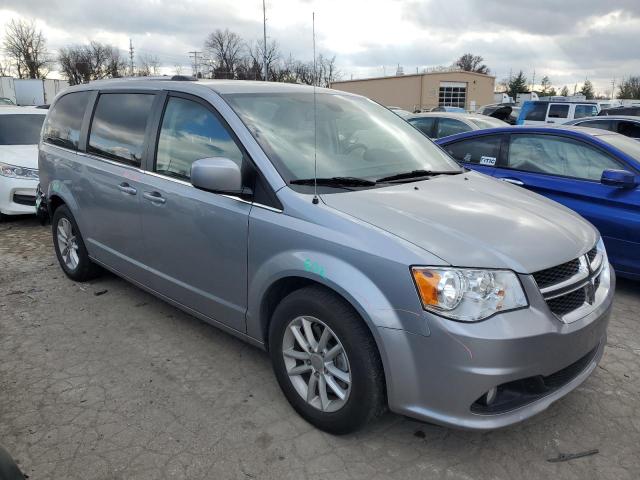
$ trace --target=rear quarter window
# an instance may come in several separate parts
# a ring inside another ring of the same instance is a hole
[[[141,165],[146,129],[155,95],[143,93],[105,93],[100,95],[93,117],[89,138],[88,152],[122,163],[138,167]]]
[[[525,120],[534,121],[545,121],[546,119],[547,110],[549,105],[547,104],[541,104],[540,103],[529,106],[528,110],[525,115]]]
[[[67,94],[58,99],[48,113],[47,118],[43,132],[43,140],[48,143],[77,151],[80,137],[80,131],[84,115],[89,99],[91,91],[83,91]]]

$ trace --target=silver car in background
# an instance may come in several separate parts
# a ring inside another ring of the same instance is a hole
[[[603,353],[615,279],[597,231],[577,214],[538,195],[462,168],[432,142],[388,109],[358,95],[297,85],[231,81],[139,80],[104,81],[70,88],[56,99],[48,113],[39,149],[40,191],[50,214],[55,251],[64,273],[75,281],[89,280],[105,268],[197,317],[270,352],[276,378],[292,407],[311,424],[333,433],[352,432],[388,408],[397,413],[444,425],[474,429],[491,429],[519,422],[541,411],[582,383],[595,368]]]
[[[472,113],[440,112],[427,112],[423,113],[419,113],[404,117],[410,124],[417,128],[427,136],[432,139],[436,139],[460,133],[476,130],[505,127],[507,123],[498,119],[484,115]]]

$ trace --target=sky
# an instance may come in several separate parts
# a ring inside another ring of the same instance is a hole
[[[619,85],[621,78],[640,74],[640,0],[540,0],[534,1],[506,0],[266,0],[268,40],[277,40],[283,55],[305,60],[312,60],[312,12],[316,12],[316,47],[319,54],[335,55],[343,80],[395,74],[398,63],[407,74],[426,68],[451,65],[459,56],[467,52],[482,56],[498,82],[522,69],[529,81],[538,84],[546,74],[556,88],[580,86],[588,77],[599,93],[609,94],[613,80]],[[163,64],[163,72],[172,73],[177,65],[181,65],[183,74],[191,71],[189,51],[201,51],[207,34],[219,28],[235,31],[250,43],[262,37],[262,0],[102,0],[0,0],[0,34],[12,18],[33,19],[46,36],[51,54],[64,46],[96,40],[114,45],[127,52],[131,38],[136,53],[156,55]]]

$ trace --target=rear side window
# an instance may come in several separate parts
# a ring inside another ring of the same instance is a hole
[[[425,117],[421,118],[416,118],[409,120],[412,125],[417,128],[422,132],[430,138],[433,134],[433,129],[435,121],[435,118],[431,117]]]
[[[618,121],[617,132],[623,135],[634,138],[640,138],[640,123],[633,122],[627,121],[622,121]]]
[[[471,131],[471,127],[460,121],[448,118],[440,118],[438,122],[438,126],[437,131],[436,138],[439,138],[464,132]]]
[[[579,123],[576,123],[576,125],[584,127],[601,129],[606,130],[612,130],[612,121],[608,120],[593,120],[591,121],[583,121]]]
[[[123,93],[109,93],[100,95],[93,117],[89,139],[88,152],[129,165],[140,167],[143,153],[145,132],[154,98],[154,94]]]
[[[619,163],[609,156],[582,142],[567,138],[547,135],[512,134],[509,152],[508,168],[531,172],[599,181],[604,170],[621,168]]]
[[[575,110],[574,118],[582,118],[586,117],[595,116],[598,114],[597,107],[596,105],[576,105]]]
[[[528,106],[525,118],[525,120],[534,121],[545,121],[548,107],[548,104],[544,103],[536,103]]]
[[[43,140],[48,143],[77,151],[80,137],[80,131],[84,115],[89,99],[91,92],[87,91],[69,93],[59,98],[49,112],[47,118],[43,133]]]
[[[461,141],[445,146],[445,149],[452,157],[461,162],[473,163],[481,165],[492,166],[496,165],[499,154],[501,141],[501,137],[496,135],[489,135]]]
[[[190,179],[191,166],[194,161],[205,158],[214,157],[225,157],[241,165],[243,154],[230,134],[212,111],[197,102],[177,97],[170,97],[166,107],[159,136],[156,166],[156,172],[162,174],[187,180]]]
[[[549,118],[567,118],[568,116],[569,109],[569,105],[562,105],[552,104],[549,108]]]
[[[12,114],[8,115],[0,115],[0,145],[36,145],[39,141],[40,133],[45,116],[37,114]]]

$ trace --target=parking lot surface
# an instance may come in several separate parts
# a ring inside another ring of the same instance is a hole
[[[620,280],[603,363],[582,386],[533,419],[512,427],[487,433],[458,431],[425,424],[388,414],[359,433],[338,438],[318,431],[299,418],[280,393],[266,354],[176,309],[109,273],[88,284],[73,283],[63,275],[54,255],[49,227],[41,227],[34,219],[24,218],[0,224],[0,441],[31,479],[368,479],[444,478],[449,479],[639,479],[640,471],[640,284]],[[564,462],[548,462],[559,454],[581,452],[598,448],[597,454]]]

